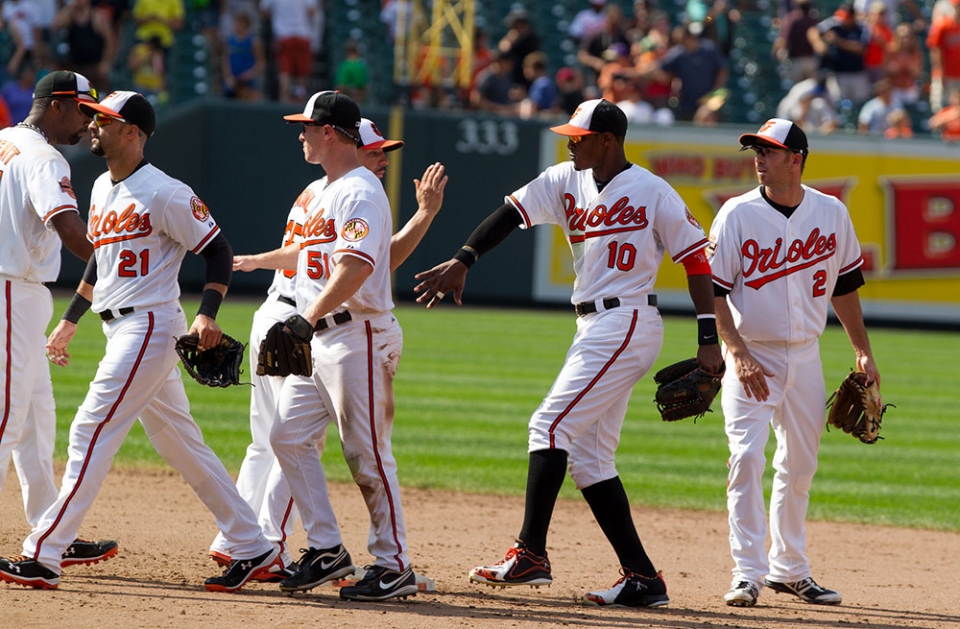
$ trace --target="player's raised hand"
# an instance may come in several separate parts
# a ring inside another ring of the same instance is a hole
[[[414,287],[414,292],[421,294],[416,298],[417,303],[425,303],[428,309],[432,308],[443,299],[446,293],[453,290],[453,299],[458,306],[462,305],[461,298],[465,283],[466,274],[468,269],[464,264],[453,258],[428,270],[415,275],[415,279],[422,281]]]
[[[55,364],[62,366],[68,366],[70,355],[67,349],[68,345],[76,333],[77,324],[62,319],[48,338],[46,345],[46,351],[48,359]]]
[[[195,334],[199,337],[197,350],[201,352],[216,346],[221,342],[222,331],[215,319],[209,317],[198,313],[187,334]]]
[[[419,208],[432,216],[436,215],[442,206],[444,190],[449,178],[445,173],[445,168],[441,163],[437,162],[428,166],[420,180],[414,179],[416,190],[416,196]]]

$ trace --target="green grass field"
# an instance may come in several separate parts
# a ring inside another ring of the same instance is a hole
[[[575,328],[574,317],[568,312],[460,308],[446,303],[432,311],[402,305],[395,311],[404,329],[404,354],[396,380],[396,419],[393,442],[403,485],[502,494],[522,494],[526,476],[526,423],[558,373]],[[873,329],[870,336],[883,379],[884,401],[898,406],[887,413],[881,433],[885,439],[869,447],[837,431],[823,435],[819,472],[812,487],[811,518],[873,523],[960,531],[960,423],[957,416],[956,382],[960,382],[960,336],[950,333]],[[655,387],[649,375],[635,387],[618,454],[618,468],[633,504],[724,511],[727,450],[718,400],[713,413],[697,422],[662,423],[652,401]],[[235,474],[249,442],[249,388],[208,389],[186,379],[193,412],[209,443]],[[71,347],[72,359],[69,368],[52,367],[58,410],[57,457],[65,458],[69,425],[102,356],[104,341],[97,316],[87,314]],[[821,342],[827,390],[834,388],[853,365],[853,353],[841,328],[829,326]],[[654,369],[694,354],[695,325],[692,317],[667,317],[664,348]],[[227,332],[239,339],[248,339],[251,317],[258,303],[231,299],[223,306],[218,320]],[[120,465],[164,466],[137,424],[116,458]],[[351,480],[337,441],[331,434],[324,459],[329,478],[338,481]],[[577,493],[568,479],[562,494],[573,498]],[[67,302],[58,298],[54,312],[61,313]],[[187,313],[194,312],[197,304],[186,302]],[[772,437],[767,460],[772,458]]]

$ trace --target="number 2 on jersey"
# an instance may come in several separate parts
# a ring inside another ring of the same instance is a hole
[[[819,270],[814,273],[814,281],[812,293],[813,297],[825,296],[825,287],[827,276],[826,272],[823,270]]]
[[[621,245],[616,241],[612,241],[608,246],[609,253],[608,258],[608,268],[614,269],[615,268],[621,271],[630,271],[635,265],[637,251],[634,245],[630,243],[625,243]]]
[[[131,250],[122,250],[119,257],[118,272],[118,277],[129,277],[146,276],[149,272],[149,250],[144,249],[140,252],[139,256]]]

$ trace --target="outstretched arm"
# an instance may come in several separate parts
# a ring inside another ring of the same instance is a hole
[[[404,226],[401,230],[394,234],[391,240],[390,263],[391,272],[395,271],[409,256],[416,249],[442,205],[444,189],[449,178],[444,174],[445,167],[438,162],[427,167],[421,180],[414,179],[418,204],[418,210]]]
[[[297,258],[301,246],[295,242],[274,250],[258,254],[233,256],[233,270],[248,272],[259,269],[288,270],[295,270],[297,265]]]

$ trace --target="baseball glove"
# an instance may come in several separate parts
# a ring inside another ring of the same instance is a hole
[[[658,385],[655,400],[663,421],[675,421],[691,417],[698,418],[711,411],[710,407],[720,388],[725,367],[722,363],[719,374],[712,374],[703,370],[694,357],[668,366],[662,369],[654,376],[654,380]]]
[[[195,334],[187,334],[176,338],[175,348],[187,373],[200,384],[212,387],[226,387],[239,384],[245,345],[226,334],[222,334],[220,342],[217,346],[202,351],[198,350],[199,337]]]
[[[299,315],[293,315],[284,322],[279,322],[269,329],[259,347],[257,370],[257,375],[286,376],[291,375],[312,376],[312,356],[310,342],[313,335],[313,328],[308,321]]]
[[[872,444],[881,438],[879,434],[882,418],[890,404],[884,406],[876,381],[866,386],[867,375],[863,372],[851,371],[829,398],[826,405],[829,410],[827,425],[835,427],[867,444]]]

